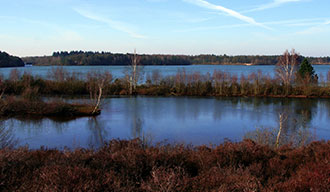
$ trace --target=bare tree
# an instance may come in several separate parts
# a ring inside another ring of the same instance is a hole
[[[157,85],[161,84],[160,83],[161,78],[162,78],[159,70],[157,69],[155,70],[153,70],[152,73],[151,79],[153,84]]]
[[[9,80],[16,83],[20,79],[21,75],[20,71],[16,69],[12,69],[10,72],[9,76]]]
[[[69,75],[69,72],[61,66],[59,67],[54,67],[49,71],[48,72],[48,77],[55,81],[59,82],[63,82],[68,79]]]
[[[136,51],[135,49],[134,52],[132,59],[132,62],[129,69],[125,72],[126,74],[126,81],[128,82],[129,86],[129,94],[131,95],[136,92],[136,88],[139,80],[143,78],[143,71],[141,65],[139,65],[140,57],[137,56]]]
[[[94,108],[92,112],[92,114],[95,114],[99,108],[100,104],[101,104],[101,100],[104,88],[105,88],[106,84],[107,83],[112,81],[112,75],[108,72],[106,72],[102,74],[98,72],[89,72],[87,75],[87,88],[90,94],[90,99],[92,102],[94,106]]]
[[[277,77],[281,80],[283,84],[287,87],[291,84],[295,77],[296,72],[299,64],[299,54],[296,53],[294,49],[292,49],[290,53],[288,50],[285,51],[283,55],[279,57],[279,60],[277,64],[276,65],[276,73]]]
[[[279,128],[276,139],[276,143],[275,144],[276,148],[278,148],[280,144],[280,139],[281,133],[283,129],[283,124],[287,119],[288,118],[286,114],[282,113],[280,113],[279,116]]]

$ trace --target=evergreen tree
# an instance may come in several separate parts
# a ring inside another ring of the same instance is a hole
[[[302,79],[306,79],[308,78],[313,82],[317,81],[318,78],[317,75],[316,75],[313,67],[307,59],[305,58],[301,64],[299,70],[298,69],[298,74]]]

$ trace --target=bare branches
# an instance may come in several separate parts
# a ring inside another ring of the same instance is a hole
[[[54,67],[49,71],[48,72],[49,79],[50,78],[54,80],[59,82],[63,82],[68,79],[69,75],[69,73],[66,69],[61,66],[59,67]]]
[[[281,133],[283,129],[283,124],[287,119],[288,118],[286,114],[282,113],[280,113],[279,116],[279,128],[278,133],[276,139],[276,145],[275,143],[276,148],[278,148],[280,143],[279,144],[280,140]]]
[[[134,50],[134,54],[132,58],[132,62],[130,67],[128,71],[126,71],[126,81],[128,82],[129,86],[129,94],[131,95],[136,92],[137,85],[139,80],[143,77],[143,73],[141,65],[139,65],[140,61],[140,57],[136,54],[136,50]]]
[[[296,53],[294,49],[292,49],[290,53],[287,49],[282,56],[281,55],[278,62],[276,65],[276,74],[277,76],[282,82],[285,86],[289,86],[292,82],[294,80],[295,76],[299,63],[299,54]]]
[[[106,72],[102,74],[98,72],[89,72],[87,75],[87,88],[89,92],[90,96],[90,99],[95,107],[92,113],[93,114],[95,114],[97,111],[100,105],[103,92],[104,89],[106,85],[106,83],[108,83],[112,81],[112,75],[108,72]]]

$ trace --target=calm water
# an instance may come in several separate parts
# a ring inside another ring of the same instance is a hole
[[[214,70],[221,70],[229,73],[239,75],[243,74],[247,75],[253,72],[258,72],[259,70],[264,74],[274,75],[274,70],[275,66],[260,66],[227,65],[190,65],[188,66],[143,66],[144,75],[146,76],[156,69],[164,76],[169,75],[173,75],[177,73],[179,69],[184,69],[187,73],[198,72],[204,74],[208,73],[212,74]],[[84,78],[86,73],[90,71],[110,71],[115,78],[123,77],[126,66],[66,66],[63,68],[70,72],[75,72],[81,74]],[[34,67],[15,68],[22,72],[26,71],[31,73],[31,74],[40,76],[46,78],[48,77],[48,72],[52,70],[53,66],[32,66]],[[325,76],[330,69],[330,65],[315,65],[314,68],[318,75],[322,74]],[[13,68],[1,68],[0,73],[7,77]]]
[[[330,101],[325,99],[290,99],[260,98],[206,98],[184,97],[129,97],[127,98],[108,98],[104,100],[102,115],[95,118],[81,118],[69,121],[64,121],[47,119],[31,120],[8,119],[2,121],[2,125],[11,131],[11,135],[18,140],[18,146],[29,145],[30,148],[35,149],[44,146],[51,148],[62,148],[66,146],[70,148],[83,147],[100,147],[103,142],[114,138],[129,139],[143,136],[155,143],[166,140],[170,143],[183,143],[196,145],[205,144],[220,144],[226,139],[234,141],[239,141],[249,132],[261,127],[278,127],[278,114],[283,112],[287,114],[284,133],[296,135],[306,130],[313,139],[330,140]]]

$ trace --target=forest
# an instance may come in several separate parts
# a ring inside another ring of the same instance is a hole
[[[0,67],[19,67],[24,66],[24,62],[18,57],[11,56],[5,52],[1,52],[0,50]]]
[[[279,55],[267,56],[247,56],[241,55],[237,56],[219,55],[166,55],[156,54],[152,55],[142,54],[138,55],[139,59],[139,64],[144,65],[188,65],[203,64],[226,65],[274,65],[278,63]],[[95,52],[73,51],[69,52],[65,51],[55,52],[51,56],[33,57],[26,57],[22,58],[26,63],[30,63],[34,65],[104,65],[130,65],[133,54],[123,54],[107,52]],[[330,64],[330,57],[305,57],[313,64]],[[300,60],[303,60],[304,56],[300,56]]]

